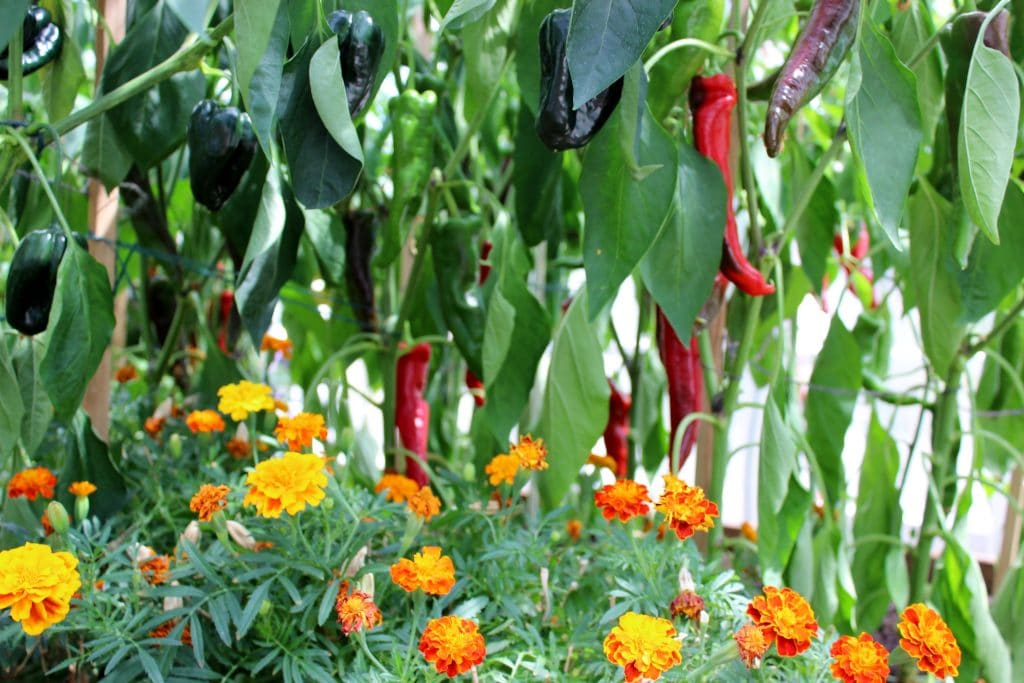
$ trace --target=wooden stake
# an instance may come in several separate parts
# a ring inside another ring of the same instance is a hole
[[[1018,556],[1020,544],[1023,520],[1012,503],[1024,506],[1024,474],[1019,466],[1012,470],[1009,499],[1012,504],[1008,505],[1003,529],[1003,535],[1000,553],[995,567],[992,593],[994,594],[1000,589],[1011,566],[1015,564]]]

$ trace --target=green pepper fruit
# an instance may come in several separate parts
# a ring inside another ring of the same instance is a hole
[[[248,115],[233,107],[224,107],[211,100],[201,100],[192,111],[187,137],[189,153],[190,184],[194,198],[212,211],[218,211],[236,189],[255,156],[257,141]]]
[[[431,241],[434,269],[440,291],[440,302],[443,315],[456,345],[472,373],[478,377],[482,377],[482,348],[486,317],[482,294],[478,285],[478,255],[480,251],[474,241],[484,225],[479,216],[466,216],[452,219],[434,231]]]
[[[660,122],[671,112],[673,106],[685,92],[690,82],[703,66],[708,53],[697,47],[684,47],[665,54],[654,66],[649,75],[648,100],[653,114]],[[723,28],[725,0],[682,0],[676,7],[671,18],[671,30],[664,40],[658,40],[666,44],[684,38],[693,38],[714,44]]]
[[[15,251],[10,267],[6,286],[5,313],[8,323],[23,334],[31,336],[44,331],[47,327],[57,281],[58,270],[66,248],[66,237],[61,228],[55,225],[48,228],[32,231],[22,239]]]
[[[59,26],[53,23],[50,12],[44,8],[33,6],[28,9],[23,24],[22,74],[26,75],[31,74],[56,59],[60,52],[63,42],[63,34]],[[9,48],[5,48],[0,54],[0,79],[9,79]]]
[[[375,23],[371,15],[363,10],[353,13],[341,10],[333,13],[328,17],[328,23],[331,29],[337,36],[340,54],[341,67],[350,115],[354,118],[360,114],[370,102],[375,77],[383,56],[385,41],[381,27]]]

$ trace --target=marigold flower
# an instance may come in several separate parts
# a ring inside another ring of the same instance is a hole
[[[430,620],[424,630],[418,647],[428,662],[434,663],[438,672],[446,674],[450,678],[460,675],[483,662],[486,654],[486,647],[484,639],[475,622],[455,616],[446,616]]]
[[[737,631],[733,636],[738,648],[740,656],[749,670],[760,666],[760,661],[770,646],[770,642],[765,637],[761,629],[752,624],[746,624]]]
[[[382,616],[372,597],[366,592],[356,589],[349,591],[349,581],[343,581],[340,586],[335,606],[338,621],[341,626],[342,633],[347,636],[356,631],[373,629],[382,622]]]
[[[117,369],[114,376],[115,381],[122,384],[132,381],[138,378],[138,372],[134,365],[126,363]]]
[[[670,605],[671,616],[675,617],[684,616],[691,620],[699,622],[701,613],[705,608],[705,602],[702,597],[692,590],[683,590],[673,599]]]
[[[302,412],[291,418],[280,417],[274,431],[275,435],[281,443],[286,443],[289,449],[293,451],[298,451],[302,448],[311,446],[313,439],[327,439],[327,429],[322,415]]]
[[[520,466],[525,469],[536,470],[545,470],[549,466],[546,460],[548,453],[547,449],[542,439],[533,440],[530,434],[520,437],[518,444],[510,444],[510,451],[509,455],[515,455],[519,460]]]
[[[327,485],[327,476],[323,473],[324,461],[317,455],[288,452],[282,457],[262,461],[248,475],[245,483],[250,487],[243,501],[244,506],[255,505],[259,514],[266,518],[279,518],[283,510],[294,516],[307,506],[317,506],[325,496],[324,491]]]
[[[210,522],[215,513],[225,508],[227,504],[227,497],[231,489],[225,485],[203,484],[190,501],[189,509],[197,514],[199,521]]]
[[[915,603],[906,608],[902,613],[897,627],[901,636],[900,647],[917,660],[918,668],[941,679],[958,676],[958,667],[961,662],[961,651],[951,631],[940,615],[934,610],[921,603]]]
[[[23,470],[14,474],[9,480],[7,489],[9,498],[24,497],[31,501],[40,496],[47,499],[52,499],[57,480],[53,472],[44,467],[36,467]]]
[[[810,647],[811,639],[817,635],[818,627],[811,607],[801,595],[789,588],[778,588],[766,585],[763,596],[757,596],[748,604],[747,613],[761,630],[768,643],[775,642],[777,650],[780,656],[790,657],[798,655]]]
[[[424,546],[420,552],[415,554],[413,559],[401,558],[398,562],[391,566],[390,571],[393,582],[407,592],[412,592],[420,588],[427,593],[435,595],[446,595],[455,584],[454,565],[450,557],[441,555],[441,548],[436,546]]]
[[[156,555],[138,563],[138,567],[146,581],[152,585],[158,585],[166,582],[169,577],[170,571],[170,558],[165,555]]]
[[[97,491],[97,487],[89,481],[76,481],[71,484],[68,489],[71,494],[77,497],[86,497]]]
[[[10,608],[10,616],[13,621],[20,622],[23,630],[27,635],[36,636],[51,626],[63,620],[69,612],[71,598],[81,586],[80,576],[77,569],[78,561],[72,554],[63,551],[54,553],[48,545],[27,543],[20,547],[0,552],[0,610]]]
[[[425,486],[408,498],[407,505],[409,509],[425,521],[429,521],[434,516],[440,512],[440,499],[436,497],[429,486]]]
[[[569,519],[566,524],[566,532],[573,541],[579,541],[581,537],[582,527],[581,521],[577,519]]]
[[[266,333],[262,338],[260,350],[263,351],[280,352],[287,360],[292,358],[293,345],[290,340],[276,337]]]
[[[251,446],[248,440],[242,439],[236,437],[228,440],[225,447],[228,453],[235,459],[246,459],[251,453]]]
[[[676,639],[677,633],[671,622],[663,618],[640,614],[630,611],[619,617],[618,623],[604,640],[603,649],[609,661],[618,666],[624,667],[625,680],[629,682],[637,680],[642,677],[653,680],[659,679],[662,673],[681,663],[681,642]]]
[[[597,468],[606,468],[614,474],[617,470],[617,462],[610,456],[591,453],[588,457],[587,464],[593,465]]]
[[[671,474],[664,474],[666,487],[655,509],[664,515],[669,526],[681,540],[687,539],[697,531],[706,531],[714,525],[713,517],[718,516],[718,508],[715,503],[706,499],[703,489],[697,486],[690,486]]]
[[[489,477],[489,481],[492,486],[497,486],[502,483],[513,484],[520,465],[520,459],[517,455],[511,454],[499,454],[494,456],[485,468],[485,472]]]
[[[245,420],[251,413],[274,410],[275,405],[269,386],[244,380],[236,384],[229,384],[218,388],[218,394],[220,398],[217,409],[222,413],[227,414],[236,422]]]
[[[394,473],[384,473],[374,489],[378,493],[387,490],[386,499],[389,501],[399,503],[404,502],[420,490],[420,486],[416,481],[403,475]]]
[[[748,522],[743,522],[740,530],[743,537],[752,543],[757,543],[758,539],[757,530]]]
[[[148,633],[150,638],[168,638],[173,630],[179,622],[179,619],[172,619],[163,623]],[[192,646],[192,641],[190,629],[190,625],[186,624],[180,636],[180,641],[181,645],[188,646]]]
[[[149,436],[154,439],[157,439],[166,422],[166,418],[153,416],[145,420],[144,429]]]
[[[888,660],[889,653],[884,646],[877,642],[867,633],[861,633],[859,638],[843,635],[831,646],[830,653],[834,659],[830,669],[834,677],[846,683],[885,683],[890,671]]]
[[[193,433],[202,433],[223,432],[225,428],[225,424],[223,419],[220,414],[213,410],[201,410],[197,411],[193,411],[186,417],[186,424]]]
[[[602,509],[602,514],[606,520],[611,520],[617,516],[621,522],[626,522],[635,517],[646,514],[649,510],[650,500],[646,486],[629,479],[623,479],[605,486],[594,494],[595,504]]]

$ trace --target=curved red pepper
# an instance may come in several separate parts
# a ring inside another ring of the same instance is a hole
[[[630,430],[630,422],[631,398],[619,390],[610,379],[609,384],[611,390],[609,408],[609,416],[604,435],[604,440],[608,455],[616,462],[616,479],[623,479],[628,476],[629,454],[628,437]]]
[[[709,77],[698,77],[693,80],[690,96],[694,119],[694,142],[698,151],[716,163],[723,174],[727,191],[726,224],[720,270],[722,274],[749,296],[762,296],[774,293],[775,289],[747,259],[740,241],[732,204],[733,182],[730,168],[731,114],[737,100],[737,93],[732,80],[725,73]]]
[[[400,446],[419,457],[406,456],[405,475],[424,487],[428,482],[428,475],[419,462],[426,459],[430,417],[430,405],[423,397],[431,355],[431,346],[424,342],[415,346],[398,358],[396,372],[396,415],[395,419]]]
[[[485,403],[484,386],[483,382],[467,369],[465,376],[465,382],[467,387],[473,396],[476,406],[481,408]],[[480,285],[484,284],[488,278],[491,270],[491,265],[486,262],[494,245],[489,241],[484,241],[481,246],[480,258],[481,262],[479,270],[478,281]]]
[[[667,376],[669,397],[671,433],[669,449],[669,471],[675,473],[684,465],[697,439],[697,426],[696,421],[687,427],[681,441],[678,466],[673,461],[673,448],[678,427],[686,416],[703,410],[704,378],[697,337],[692,337],[688,346],[683,344],[659,306],[657,321],[657,336],[660,355]]]

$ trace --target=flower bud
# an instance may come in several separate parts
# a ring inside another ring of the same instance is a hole
[[[356,589],[366,593],[372,600],[375,593],[375,581],[373,573],[367,573],[360,578],[356,583]]]
[[[70,526],[70,522],[67,510],[59,501],[51,501],[47,507],[46,514],[55,532],[62,535],[67,533]]]
[[[201,538],[201,530],[197,521],[193,520],[188,525],[180,537],[181,540],[185,540],[195,546],[199,545]]]
[[[166,612],[176,609],[182,608],[184,604],[182,597],[170,596],[164,597],[163,606],[163,611]],[[170,583],[171,586],[176,586],[180,585],[178,581],[175,580]]]
[[[256,542],[253,536],[244,525],[233,520],[228,520],[226,523],[228,533],[233,541],[247,550],[254,551],[256,547]]]
[[[182,441],[180,435],[176,433],[170,435],[167,442],[167,446],[170,453],[174,458],[179,458],[182,453]]]
[[[368,545],[364,545],[349,562],[345,570],[344,575],[347,578],[353,578],[361,571],[364,566],[368,552]]]
[[[90,508],[90,504],[88,496],[76,496],[75,501],[75,516],[80,522],[88,518]]]

